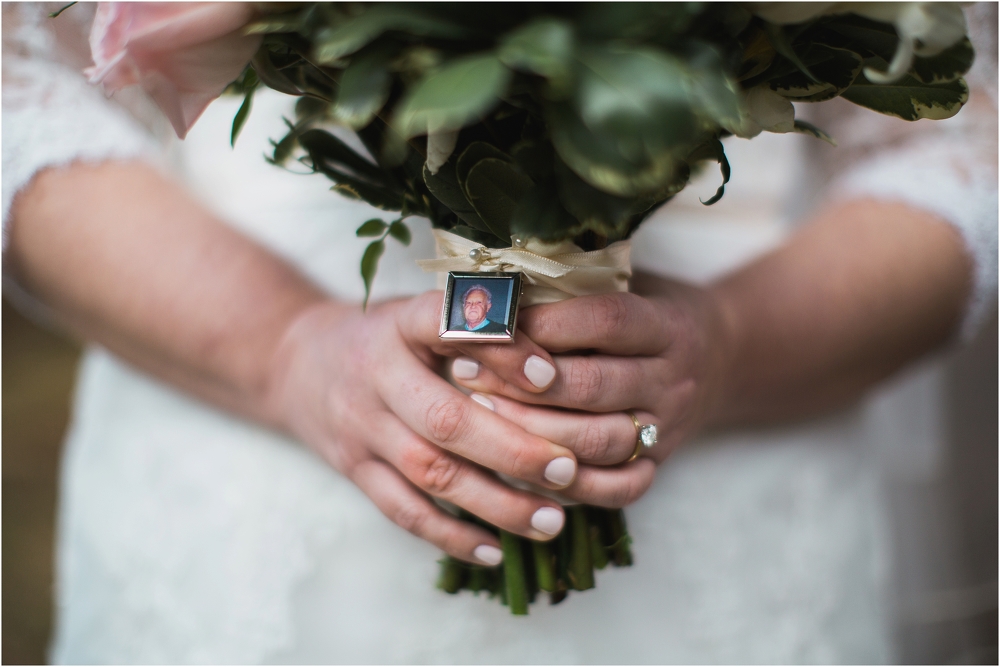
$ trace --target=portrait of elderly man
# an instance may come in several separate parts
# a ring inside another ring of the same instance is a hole
[[[462,310],[465,322],[465,330],[483,333],[505,333],[507,329],[504,323],[493,322],[486,317],[492,306],[492,297],[488,288],[480,284],[474,284],[463,292],[462,303]]]

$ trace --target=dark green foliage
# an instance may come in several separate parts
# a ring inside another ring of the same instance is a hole
[[[706,160],[720,163],[723,183],[707,205],[722,197],[730,170],[719,140],[753,125],[744,92],[762,86],[796,102],[816,102],[839,96],[876,111],[909,120],[953,116],[968,97],[963,75],[975,55],[967,39],[935,56],[915,59],[907,75],[893,84],[873,84],[863,75],[866,67],[884,72],[899,44],[894,26],[849,14],[820,16],[796,25],[774,25],[751,13],[752,7],[729,3],[597,3],[301,3],[266,6],[268,13],[247,29],[265,38],[247,73],[231,89],[246,98],[233,123],[233,142],[246,119],[257,82],[300,98],[295,119],[267,159],[282,165],[291,157],[334,182],[333,190],[383,209],[428,217],[433,225],[492,247],[508,246],[511,233],[554,241],[569,239],[588,250],[628,237],[645,218],[685,187],[694,168]],[[335,122],[356,131],[368,154],[358,154],[323,128]],[[832,141],[822,130],[797,120],[793,130]],[[443,159],[452,138],[455,149]]]

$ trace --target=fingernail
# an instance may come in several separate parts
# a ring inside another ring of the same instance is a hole
[[[474,557],[479,560],[479,561],[491,566],[498,565],[503,559],[503,555],[501,549],[493,546],[484,544],[476,547],[473,553]]]
[[[471,399],[490,410],[495,412],[496,408],[494,402],[487,397],[480,394],[474,393],[470,395]],[[551,462],[549,465],[551,466]]]
[[[555,367],[537,355],[534,355],[528,358],[524,366],[524,374],[535,387],[542,388],[548,386],[554,378],[556,373]]]
[[[555,535],[562,529],[564,522],[564,516],[562,512],[552,507],[542,507],[534,513],[531,519],[531,525],[537,530],[548,535]]]
[[[452,374],[456,379],[471,380],[477,377],[479,370],[479,363],[473,359],[466,357],[459,357],[454,360],[452,368]]]
[[[546,466],[544,474],[545,479],[560,486],[566,486],[573,480],[576,470],[576,463],[573,459],[566,457],[559,457],[554,459]]]

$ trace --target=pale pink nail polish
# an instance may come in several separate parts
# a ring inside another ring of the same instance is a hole
[[[542,507],[534,513],[531,519],[531,525],[537,530],[548,535],[557,535],[562,528],[564,523],[564,516],[562,512],[552,507]]]
[[[484,545],[486,544],[477,546],[473,553],[474,557],[483,563],[491,566],[498,565],[503,559],[502,551],[498,548],[491,545]]]
[[[471,380],[477,377],[479,370],[479,363],[473,359],[466,357],[459,357],[454,360],[452,367],[452,374],[456,379]]]
[[[556,372],[554,366],[537,355],[533,355],[526,360],[524,367],[524,374],[535,387],[542,388],[547,387],[554,379]]]
[[[576,463],[573,459],[566,457],[559,457],[554,459],[546,466],[544,474],[545,479],[555,484],[562,486],[568,486],[574,477],[577,469]]]
[[[470,394],[471,399],[475,401],[481,405],[494,412],[497,411],[494,402],[487,397],[483,395],[476,393]]]

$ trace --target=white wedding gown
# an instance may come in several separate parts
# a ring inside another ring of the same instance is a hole
[[[598,572],[596,590],[575,594],[552,608],[541,597],[527,618],[514,618],[499,603],[467,593],[451,597],[434,588],[439,551],[388,522],[362,493],[298,443],[214,409],[147,376],[95,346],[83,359],[63,466],[59,520],[57,622],[50,658],[67,663],[788,663],[882,662],[894,660],[891,541],[884,508],[880,463],[934,459],[920,447],[935,424],[934,363],[865,403],[822,420],[788,427],[714,434],[689,443],[664,464],[652,489],[627,512],[636,560],[635,567]],[[166,160],[211,209],[295,264],[335,296],[358,300],[363,290],[357,264],[366,242],[353,236],[359,222],[382,213],[335,196],[324,178],[287,173],[265,164],[266,138],[280,136],[291,99],[261,93],[234,151],[227,142],[238,99],[216,101],[183,142],[170,143]],[[791,221],[790,188],[813,193],[803,176],[810,138],[772,135],[750,141],[726,140],[734,177],[721,204],[705,210],[695,200],[715,190],[718,174],[711,170],[646,224],[635,239],[635,266],[696,281],[706,281],[782,242]],[[931,189],[913,193],[901,175],[878,182],[886,167],[861,157],[836,177],[835,196],[864,193],[923,204],[955,223],[968,240],[980,274],[966,325],[970,337],[996,297],[996,152],[993,146],[992,176],[967,180],[931,174]],[[49,136],[72,137],[86,118],[127,155],[149,154],[134,129],[124,130],[96,96],[71,118],[51,99],[74,84],[61,82],[41,96],[24,85],[16,101],[4,91],[4,206],[41,166],[102,156],[25,134],[26,117],[52,124]],[[420,272],[413,260],[435,254],[426,222],[415,222],[411,248],[391,244],[376,277],[374,299],[434,288],[435,276]],[[955,211],[954,196],[975,199],[995,223],[982,225],[983,212]],[[864,131],[843,127],[838,135],[846,144]],[[959,114],[953,137],[972,131]],[[872,158],[894,160],[890,150]]]

